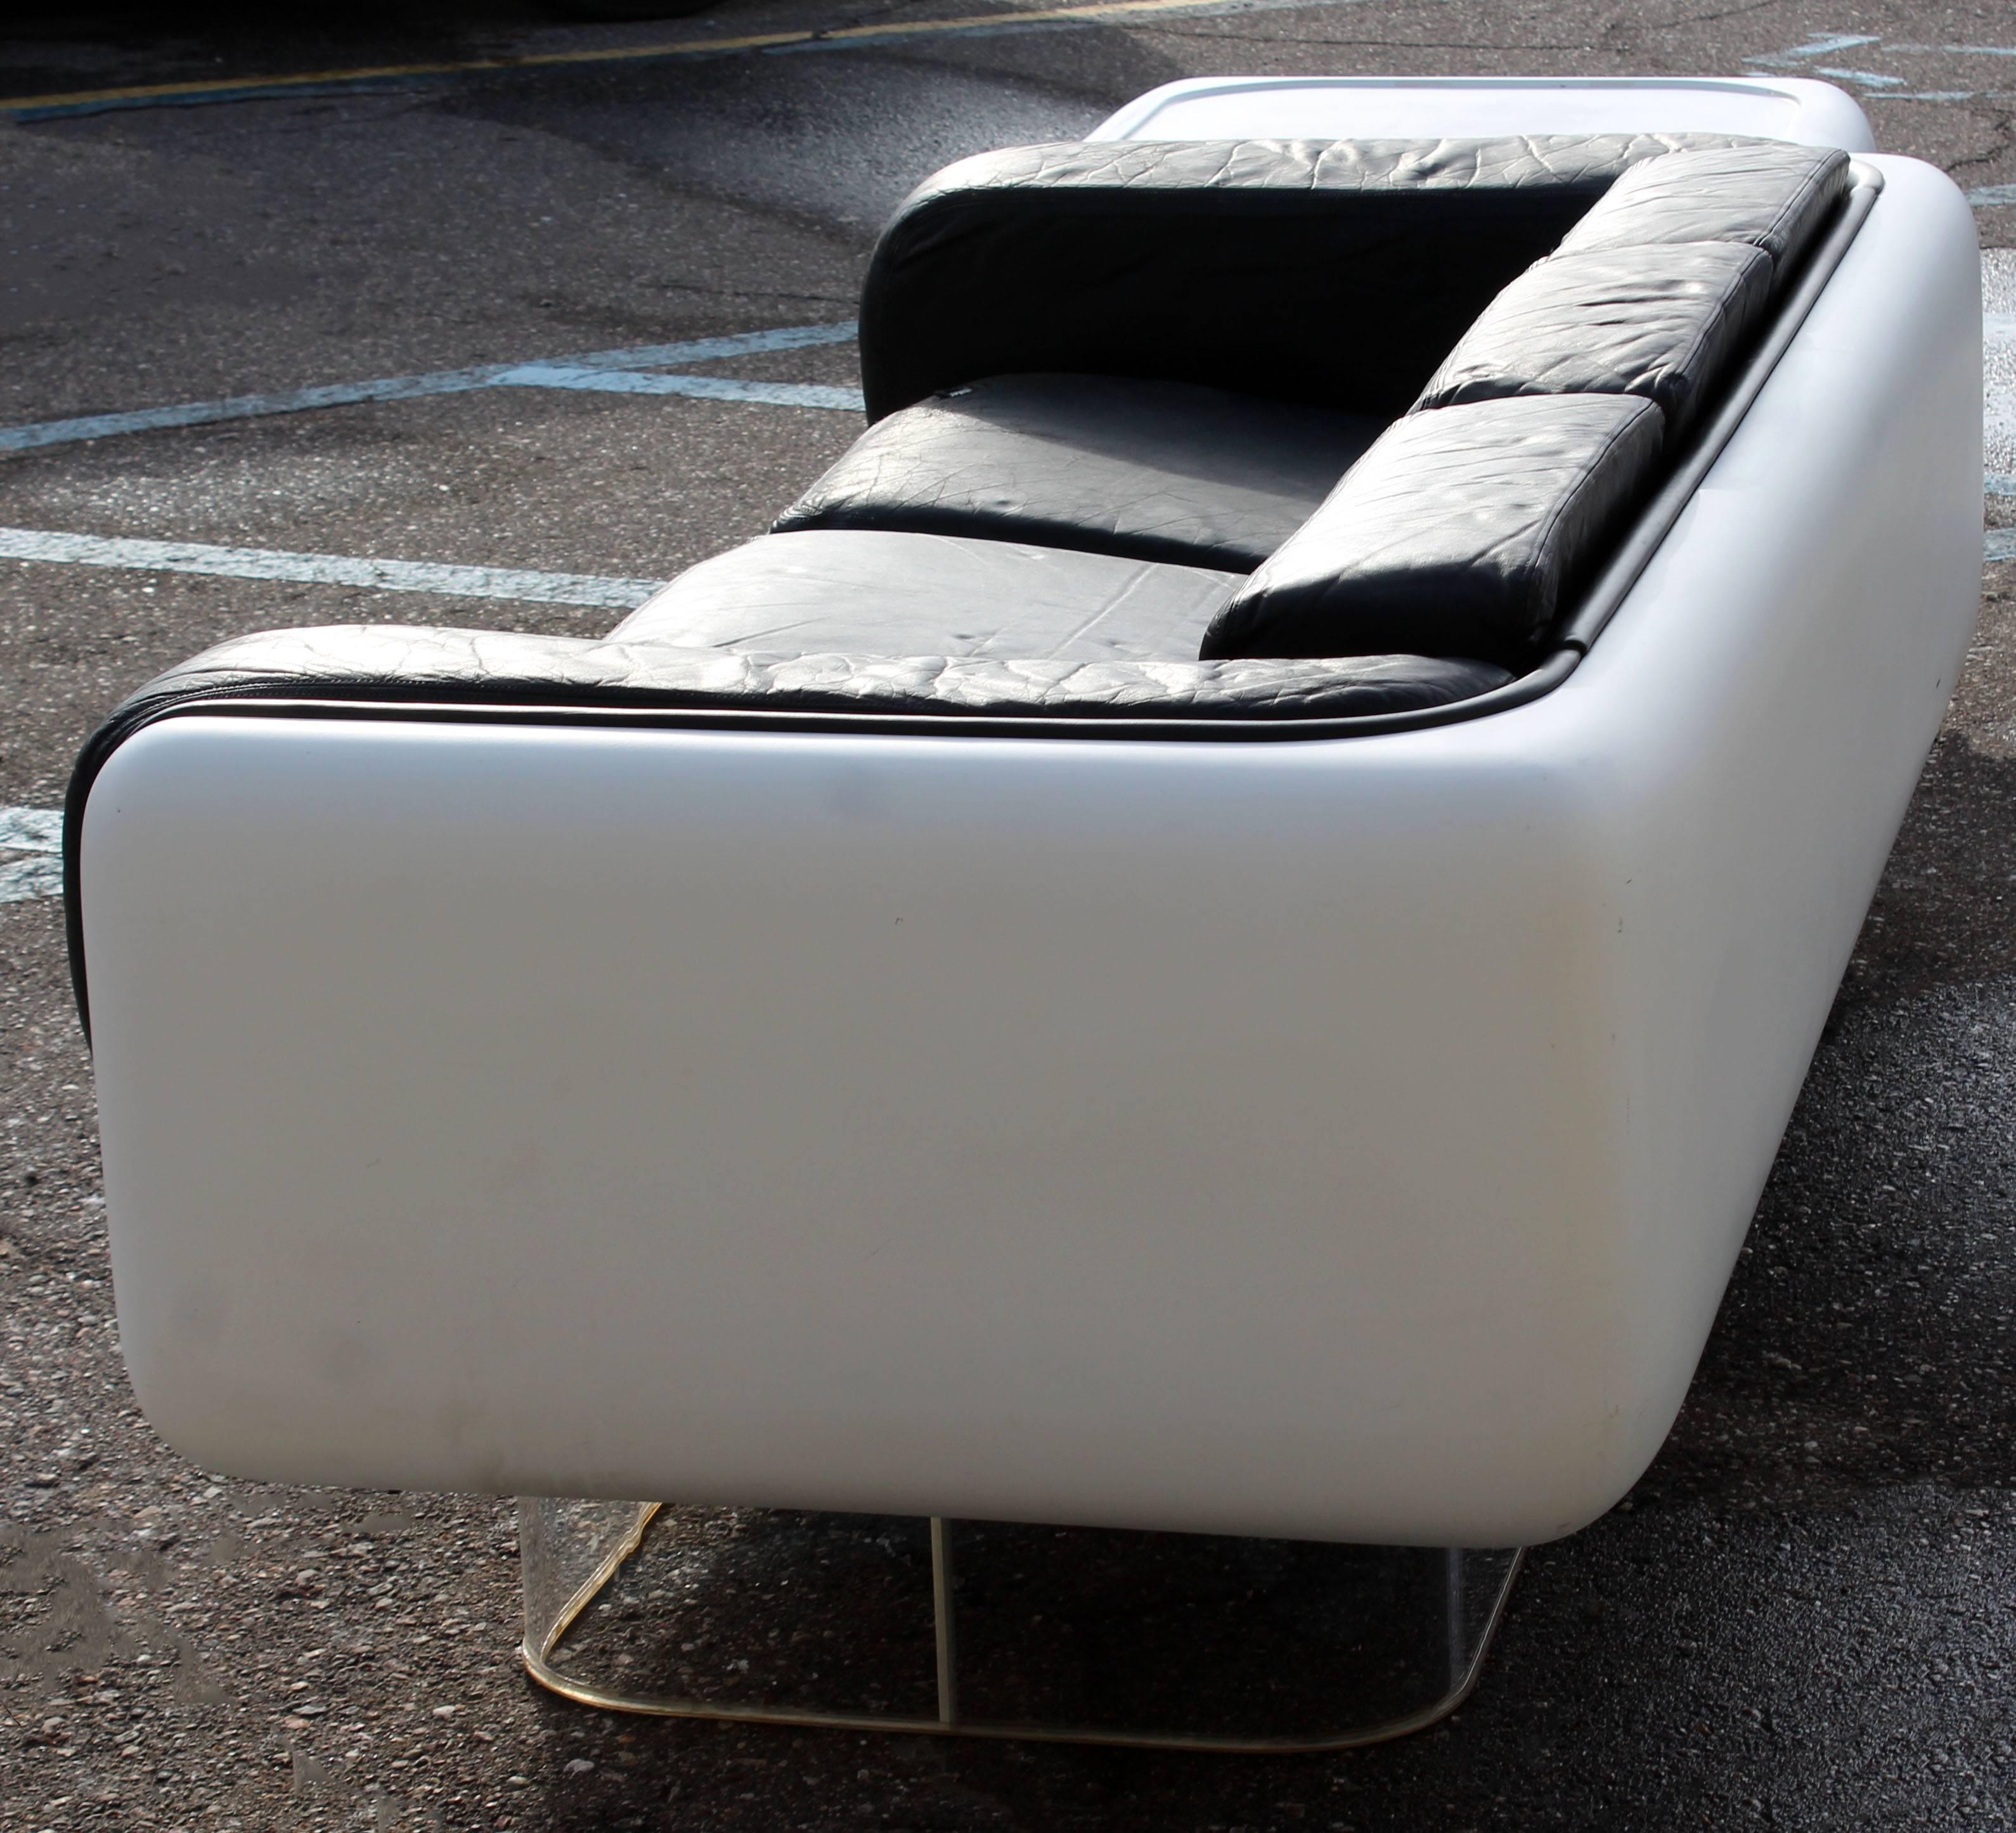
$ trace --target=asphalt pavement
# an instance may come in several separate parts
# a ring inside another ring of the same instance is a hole
[[[1136,0],[1073,18],[985,5],[757,0],[675,21],[593,25],[474,1],[369,15],[78,6],[15,21],[0,42],[0,1828],[1046,1829],[2003,1828],[2016,1813],[2016,15],[2000,5],[1651,4]],[[1870,915],[1682,1420],[1633,1497],[1586,1533],[1533,1552],[1478,1693],[1451,1721],[1409,1741],[1336,1757],[1204,1758],[610,1719],[540,1693],[519,1672],[515,1519],[508,1501],[254,1486],[191,1468],[139,1419],[117,1354],[88,1060],[67,987],[52,813],[85,733],[131,688],[214,639],[264,626],[390,620],[597,634],[653,582],[760,530],[858,429],[849,319],[878,223],[918,178],[970,150],[1082,132],[1129,96],[1178,76],[1224,72],[1816,74],[1855,93],[1883,147],[1944,167],[1975,204],[1997,326],[1981,637]]]

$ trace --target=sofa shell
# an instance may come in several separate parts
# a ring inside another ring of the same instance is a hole
[[[1971,628],[1978,575],[1978,283],[1971,218],[1949,182],[1911,160],[1872,158],[1881,192],[1716,455],[1646,544],[1607,619],[1493,701],[1355,728],[1046,721],[890,720],[828,703],[732,708],[361,691],[288,698],[268,681],[168,699],[103,748],[74,805],[78,957],[88,975],[122,1345],[149,1419],[200,1463],[275,1480],[729,1502],[1445,1545],[1510,1545],[1571,1532],[1627,1490],[1669,1429]]]

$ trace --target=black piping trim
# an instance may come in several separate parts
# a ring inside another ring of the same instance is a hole
[[[1525,704],[1553,690],[1579,663],[1580,652],[1563,648],[1524,677],[1471,698],[1410,712],[1313,719],[1172,719],[1166,717],[1010,716],[765,710],[751,707],[607,702],[461,702],[429,699],[423,685],[388,683],[369,701],[301,692],[298,681],[250,682],[229,689],[197,686],[179,695],[167,695],[128,717],[106,722],[88,739],[70,781],[65,803],[63,867],[67,939],[74,993],[88,1044],[91,1027],[81,915],[81,839],[85,807],[99,773],[114,751],[138,733],[171,718],[189,716],[654,730],[764,731],[799,733],[1033,739],[1252,742],[1268,739],[1308,740],[1419,729]]]
[[[118,742],[167,717],[195,714],[257,717],[342,718],[439,723],[481,723],[991,738],[1263,742],[1270,739],[1308,740],[1402,731],[1445,724],[1523,704],[1558,686],[1582,653],[1564,647],[1550,652],[1535,669],[1499,687],[1441,705],[1391,713],[1320,717],[1190,717],[1125,714],[1069,715],[783,710],[739,705],[652,704],[636,695],[621,700],[457,700],[430,698],[425,691],[376,693],[369,700],[354,699],[355,682],[328,695],[303,692],[298,681],[254,682],[229,689],[193,686],[184,697],[167,695],[117,729]]]
[[[67,937],[74,990],[88,1043],[90,1033],[81,900],[81,828],[90,791],[111,752],[137,732],[169,717],[194,714],[469,724],[1035,739],[1237,742],[1324,742],[1432,729],[1507,711],[1542,699],[1565,681],[1622,605],[1753,404],[1841,261],[1884,186],[1881,172],[1859,160],[1850,164],[1851,188],[1836,220],[1718,410],[1708,421],[1575,609],[1558,627],[1554,646],[1532,671],[1506,685],[1465,699],[1405,712],[1332,717],[1261,719],[812,712],[614,703],[469,703],[428,699],[423,690],[400,699],[396,682],[368,701],[301,694],[298,683],[248,684],[234,691],[193,688],[185,698],[165,697],[130,723],[100,728],[85,746],[69,785],[65,806],[64,888]]]

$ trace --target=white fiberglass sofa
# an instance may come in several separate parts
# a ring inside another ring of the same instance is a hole
[[[1941,173],[1872,152],[1853,104],[1816,84],[1266,81],[1182,84],[1134,103],[1093,142],[982,156],[924,186],[884,235],[863,308],[869,433],[763,540],[687,573],[605,642],[352,628],[243,638],[143,689],[87,750],[69,810],[73,957],[93,1040],[122,1345],[149,1418],[203,1465],[272,1480],[694,1502],[1447,1547],[1513,1547],[1573,1532],[1624,1494],[1670,1429],[1973,626],[1979,572],[1980,321],[1973,221]]]

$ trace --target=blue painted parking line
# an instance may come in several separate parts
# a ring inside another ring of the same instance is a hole
[[[1826,34],[1777,52],[1748,56],[1742,60],[1746,63],[1769,68],[1795,66],[1812,59],[1881,42],[1875,34]]]
[[[532,383],[514,379],[532,369],[549,368],[570,374],[605,372],[621,373],[850,342],[857,334],[854,321],[572,354],[535,364],[498,363],[447,371],[180,404],[124,412],[81,416],[0,429],[0,455],[126,433],[225,422],[368,402],[409,400],[501,386],[587,386],[581,382]],[[703,398],[758,401],[779,404],[830,407],[839,404],[831,400],[779,401],[774,394],[667,388],[635,391],[689,394]],[[736,382],[733,386],[748,391],[798,386]],[[725,384],[730,379],[696,379]]]
[[[829,323],[732,334],[665,344],[626,347],[547,360],[585,367],[617,368],[668,368],[686,363],[712,361],[745,354],[768,353],[854,342],[858,333],[858,322],[851,319]]]
[[[659,580],[227,547],[201,543],[99,537],[65,532],[0,527],[0,559],[248,579],[352,586],[368,589],[625,610],[635,609],[667,583]]]
[[[301,389],[268,394],[252,394],[124,412],[83,416],[0,429],[0,453],[19,452],[126,433],[203,425],[371,401],[391,401],[464,391],[488,386],[501,365],[485,368]]]
[[[831,386],[758,381],[680,373],[657,373],[535,362],[495,376],[493,386],[540,387],[635,394],[673,395],[698,399],[747,402],[862,412],[865,401],[859,390]]]
[[[1964,102],[1975,101],[2003,102],[2011,99],[2008,92],[1985,89],[1927,91],[1908,88],[1910,78],[1895,74],[1834,63],[1816,63],[1813,60],[1849,51],[1865,51],[1885,56],[1934,56],[1970,59],[2016,59],[2016,46],[1966,44],[1889,43],[1877,34],[1834,34],[1819,37],[1774,52],[1745,56],[1742,63],[1755,69],[1791,71],[1854,84],[1870,98],[1888,102]],[[2016,191],[2016,187],[1990,186],[1968,194],[1975,207],[1995,207],[2016,201],[2016,196],[1995,195]]]

